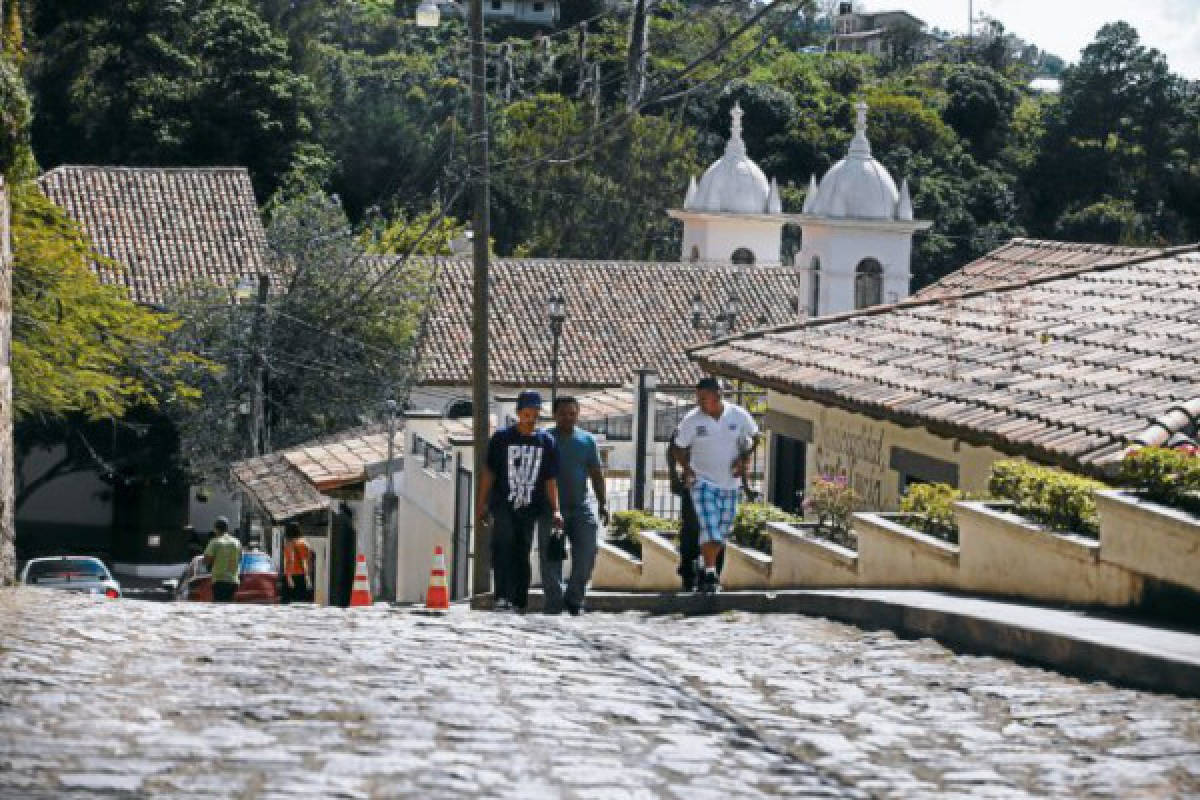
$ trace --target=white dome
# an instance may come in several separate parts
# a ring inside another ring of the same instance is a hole
[[[694,190],[689,187],[688,195],[684,206],[686,210],[759,214],[768,213],[779,213],[779,209],[771,209],[778,204],[772,192],[772,185],[763,172],[747,155],[741,133],[741,119],[744,113],[736,103],[731,111],[732,123],[731,135],[723,156],[709,167]]]
[[[857,115],[856,133],[851,142],[847,156],[832,167],[821,181],[814,197],[810,187],[810,195],[806,200],[804,213],[827,218],[848,218],[894,220],[899,218],[901,194],[886,168],[872,157],[869,141],[866,136],[866,104],[861,102],[856,105]]]

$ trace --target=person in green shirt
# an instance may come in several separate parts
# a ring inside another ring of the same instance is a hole
[[[212,576],[212,589],[213,601],[223,603],[232,602],[240,581],[240,571],[242,548],[240,543],[229,531],[229,523],[227,517],[221,516],[216,519],[213,526],[214,536],[207,545],[204,555],[204,561]]]

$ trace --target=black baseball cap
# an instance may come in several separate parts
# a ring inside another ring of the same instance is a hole
[[[709,376],[699,380],[696,386],[696,391],[706,390],[711,391],[720,392],[721,388],[718,380],[714,377]]]
[[[541,409],[543,406],[543,401],[539,392],[531,390],[527,390],[519,393],[517,397],[516,408],[519,411],[528,408],[536,408]]]

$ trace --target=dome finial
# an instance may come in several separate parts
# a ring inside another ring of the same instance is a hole
[[[871,158],[871,150],[869,141],[866,136],[868,104],[864,101],[860,100],[855,104],[856,116],[855,133],[850,144],[848,155],[853,158]]]
[[[741,153],[745,153],[745,145],[742,136],[743,127],[742,120],[744,113],[740,106],[740,103],[736,101],[730,111],[731,121],[731,131],[730,138],[727,144],[727,152]]]

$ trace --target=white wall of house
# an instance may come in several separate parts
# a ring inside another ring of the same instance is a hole
[[[86,470],[62,475],[39,488],[19,508],[19,522],[46,523],[86,526],[108,529],[112,525],[113,512],[111,487],[102,481],[95,470]],[[23,459],[18,462],[17,466],[25,483],[32,482],[44,474],[63,458],[66,453],[65,447],[57,446],[52,448],[35,448]]]

